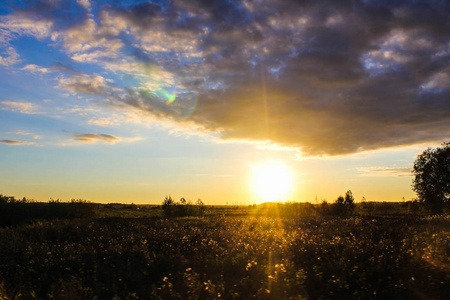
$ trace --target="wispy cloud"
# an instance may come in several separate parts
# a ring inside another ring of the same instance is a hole
[[[0,52],[0,65],[6,66],[10,66],[15,64],[19,62],[20,60],[19,55],[13,47],[7,47],[7,48]]]
[[[29,11],[23,10],[10,15],[2,16],[0,18],[0,29],[2,29],[2,37],[1,41],[5,43],[6,42],[15,38],[14,34],[19,35],[24,35],[33,36],[39,39],[43,39],[51,35],[53,22],[49,19],[40,17],[36,15],[34,15]]]
[[[88,123],[100,126],[116,125],[120,124],[117,120],[110,117],[102,117],[100,118],[94,118],[89,120]]]
[[[52,71],[48,68],[46,68],[33,64],[29,64],[22,68],[22,70],[28,71],[34,73],[41,73],[45,74],[50,72]]]
[[[34,114],[38,113],[38,108],[39,108],[36,104],[28,102],[5,101],[4,101],[0,102],[3,106],[2,110],[5,110],[17,112],[25,114]]]
[[[60,78],[59,81],[58,87],[67,90],[73,94],[81,94],[97,96],[106,96],[110,88],[109,87],[105,78],[99,75],[93,74],[94,75],[82,74],[78,74],[65,78]]]
[[[18,135],[30,135],[32,134],[28,132],[23,130],[19,130],[14,132],[8,132],[10,133]]]
[[[95,143],[99,141],[101,141],[112,144],[116,143],[122,140],[122,139],[116,136],[108,134],[107,134],[85,133],[87,134],[74,134],[73,140],[78,142],[85,143]]]
[[[109,134],[90,133],[78,134],[74,133],[76,134],[73,134],[73,138],[71,140],[76,142],[83,143],[92,143],[103,142],[111,144],[120,143],[118,142],[125,143],[130,143],[139,141],[143,140],[143,138],[138,136],[134,137],[120,137]],[[74,144],[67,143],[62,143],[63,146],[72,145]]]
[[[11,140],[0,140],[0,143],[11,145],[32,145],[35,143],[23,141]]]
[[[77,3],[84,7],[86,10],[90,12],[91,8],[91,4],[89,0],[77,0]]]
[[[363,168],[359,171],[363,172],[362,176],[377,177],[389,177],[394,176],[396,177],[413,176],[412,172],[412,168],[408,167],[366,167],[368,168]]]
[[[22,130],[17,130],[19,131],[11,132],[7,132],[7,134],[12,134],[17,135],[28,136],[33,135],[32,139],[33,138],[35,140],[39,139],[43,138],[42,137],[38,135],[34,135],[32,133]]]

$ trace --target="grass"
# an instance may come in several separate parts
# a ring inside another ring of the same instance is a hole
[[[326,217],[320,216],[294,217],[252,207],[238,208],[207,208],[203,217],[164,218],[159,208],[146,207],[139,210],[135,208],[111,209],[99,208],[95,217],[44,220],[0,228],[0,292],[0,299],[247,299],[445,299],[450,293],[450,217],[427,217],[410,215]]]

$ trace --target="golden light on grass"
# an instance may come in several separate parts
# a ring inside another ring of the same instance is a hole
[[[276,161],[266,161],[252,167],[252,185],[253,191],[258,198],[259,202],[266,202],[287,200],[286,197],[292,189],[293,183],[293,176],[291,171],[287,166],[280,162]]]

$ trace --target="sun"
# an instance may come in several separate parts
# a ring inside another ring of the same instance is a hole
[[[267,161],[252,167],[253,174],[252,175],[252,187],[255,194],[260,202],[280,201],[284,200],[291,190],[293,183],[293,178],[291,170],[287,166],[280,162],[274,161]]]

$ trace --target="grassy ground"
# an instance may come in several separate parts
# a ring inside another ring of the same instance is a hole
[[[450,292],[450,217],[386,216],[311,217],[303,218],[260,213],[247,207],[243,210],[226,208],[206,211],[204,217],[192,217],[165,219],[158,208],[113,210],[104,208],[93,217],[69,220],[50,220],[0,228],[0,299],[139,299],[446,299]]]

